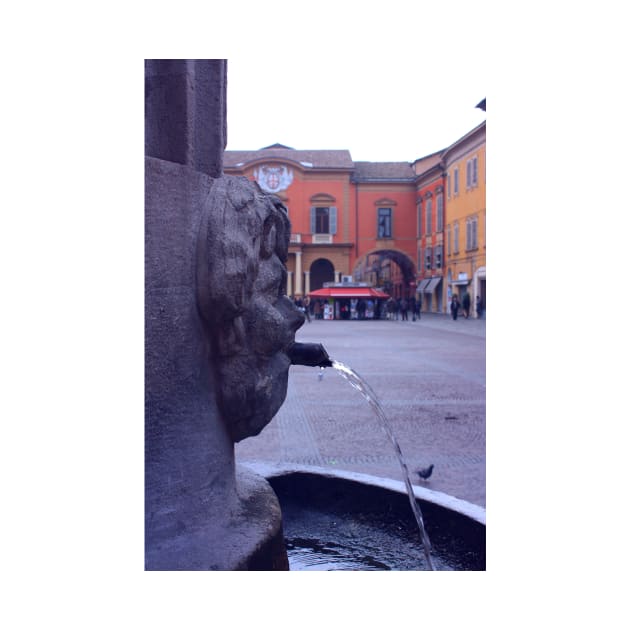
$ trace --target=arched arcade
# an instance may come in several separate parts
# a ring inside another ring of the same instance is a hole
[[[356,281],[368,283],[383,290],[394,298],[404,297],[409,298],[414,296],[416,284],[416,266],[410,257],[404,252],[394,249],[378,249],[370,252],[357,260],[353,272],[353,276]]]

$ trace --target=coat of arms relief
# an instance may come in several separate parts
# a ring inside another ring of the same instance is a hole
[[[276,193],[289,187],[293,179],[293,171],[289,168],[283,165],[262,165],[254,170],[254,176],[261,189],[266,192],[272,193]]]

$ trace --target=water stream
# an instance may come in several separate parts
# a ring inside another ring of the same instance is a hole
[[[332,367],[357,390],[361,393],[373,409],[379,420],[382,428],[387,435],[393,446],[400,465],[412,510],[419,529],[425,559],[430,570],[435,571],[431,556],[431,545],[425,529],[422,514],[415,497],[410,479],[409,472],[405,462],[398,442],[376,395],[371,388],[353,369],[338,361],[332,359]],[[320,380],[323,374],[323,367],[320,371]]]

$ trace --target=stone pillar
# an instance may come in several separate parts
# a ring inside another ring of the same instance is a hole
[[[302,251],[296,251],[295,254],[296,258],[295,285],[295,295],[302,295]]]
[[[223,218],[245,213],[255,215],[244,184],[235,184],[236,191],[223,196],[225,208],[214,203],[215,191],[229,189],[222,173],[225,126],[226,60],[145,60],[145,70],[145,536],[145,570],[183,570],[288,569],[288,563],[282,541],[281,516],[278,500],[265,479],[241,468],[235,463],[231,416],[223,410],[225,395],[219,396],[218,370],[230,356],[216,340],[200,306],[201,297],[228,289],[213,277],[205,286],[199,282],[200,269],[213,263],[222,279],[226,270],[253,278],[258,274],[259,260],[229,260],[225,255],[210,256],[219,249],[210,237],[222,238]],[[237,321],[232,328],[246,340],[258,338]],[[282,389],[282,379],[273,374],[263,382]],[[250,244],[253,238],[239,239],[238,227],[229,237]],[[273,393],[277,407],[282,392]],[[275,369],[280,373],[288,358]],[[200,261],[199,251],[208,255]]]
[[[304,277],[305,283],[304,292],[307,296],[310,292],[310,272],[308,271],[304,271]]]
[[[185,165],[215,178],[223,174],[223,152],[227,144],[226,117],[227,60],[145,60],[145,155]]]

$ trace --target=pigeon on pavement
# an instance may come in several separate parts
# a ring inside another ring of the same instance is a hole
[[[434,466],[432,463],[431,465],[426,468],[422,469],[416,471],[420,478],[424,480],[426,480],[431,476]]]

